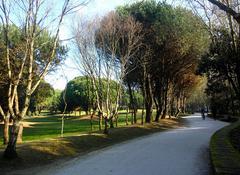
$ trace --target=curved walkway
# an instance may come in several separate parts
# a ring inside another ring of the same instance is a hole
[[[209,169],[209,155],[208,148],[211,135],[217,130],[226,125],[226,123],[206,118],[206,120],[202,120],[200,114],[196,114],[185,118],[187,119],[188,126],[183,128],[154,134],[150,136],[143,137],[139,139],[135,139],[124,143],[113,146],[109,148],[94,152],[89,154],[83,158],[77,158],[57,167],[53,167],[47,170],[43,170],[39,175],[97,175],[170,175],[206,175],[210,174]]]

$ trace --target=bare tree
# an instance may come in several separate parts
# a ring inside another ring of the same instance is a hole
[[[131,17],[124,18],[119,16],[114,12],[110,12],[109,14],[105,16],[97,26],[93,27],[92,23],[86,25],[88,30],[85,35],[79,34],[81,30],[77,30],[76,35],[76,44],[78,49],[78,53],[81,61],[80,65],[81,64],[85,71],[91,78],[93,84],[98,105],[98,109],[100,113],[104,115],[105,127],[104,132],[107,133],[108,131],[108,122],[110,121],[111,126],[113,126],[113,118],[117,117],[120,98],[123,86],[123,80],[130,70],[127,70],[128,64],[130,64],[129,60],[133,57],[142,45],[141,41],[142,37],[141,31],[143,27],[138,23]],[[112,80],[117,81],[117,86],[115,87],[116,93],[117,92],[115,97],[111,99],[111,89],[112,91],[111,82]],[[106,80],[105,87],[106,94],[103,98],[103,96],[101,81],[96,80],[103,78]],[[85,37],[78,37],[83,36]]]
[[[50,69],[55,58],[57,45],[59,40],[60,27],[63,22],[64,17],[86,3],[86,0],[76,4],[69,0],[65,0],[59,13],[56,17],[52,17],[53,9],[48,6],[48,2],[45,0],[23,0],[17,1],[1,0],[0,5],[0,18],[4,32],[5,50],[5,54],[4,59],[6,60],[8,76],[8,101],[7,110],[4,110],[2,106],[0,106],[0,112],[5,120],[13,119],[13,126],[10,133],[10,138],[5,153],[5,157],[13,158],[17,156],[16,147],[17,136],[19,131],[20,122],[26,115],[29,105],[31,96]],[[11,42],[9,36],[9,28],[14,22],[14,16],[13,9],[17,9],[22,16],[18,16],[21,21],[20,28],[24,29],[25,42],[23,55],[21,58],[17,72],[13,70],[11,55]],[[36,61],[36,54],[37,50],[36,45],[37,38],[46,30],[49,28],[51,23],[55,23],[55,26],[52,30],[53,41],[52,42],[50,51],[46,58],[44,66],[36,72],[37,76],[35,78],[33,72]],[[19,104],[19,85],[22,80],[26,80],[26,84],[24,90],[24,103],[22,107]]]

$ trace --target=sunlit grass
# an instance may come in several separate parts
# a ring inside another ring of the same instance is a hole
[[[50,114],[46,112],[42,112],[41,116],[35,116],[27,118],[23,120],[24,124],[23,139],[24,142],[28,141],[41,140],[49,139],[53,138],[60,137],[61,133],[62,119],[62,115],[60,114]],[[78,110],[76,113],[74,112],[70,114],[66,114],[64,121],[64,136],[71,136],[80,134],[84,133],[88,133],[94,131],[98,131],[99,129],[98,118],[94,116],[94,119],[92,123],[92,127],[91,129],[90,116],[86,116],[86,113],[84,112],[81,113],[80,117]],[[126,111],[122,111],[121,110],[118,118],[118,127],[126,126]],[[139,110],[137,114],[137,119],[138,123],[141,123],[141,116],[142,112]],[[130,126],[132,119],[132,118],[131,114],[128,114],[128,123]],[[0,127],[0,137],[2,137],[3,136],[2,127]],[[114,125],[115,127],[115,122]]]

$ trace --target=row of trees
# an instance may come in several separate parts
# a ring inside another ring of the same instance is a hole
[[[108,122],[112,127],[113,119],[117,119],[119,107],[123,98],[123,91],[128,91],[130,107],[134,111],[135,121],[137,108],[135,92],[141,92],[146,110],[145,121],[152,122],[152,111],[154,106],[158,109],[154,121],[173,115],[177,116],[181,112],[185,111],[187,98],[191,96],[192,92],[200,78],[195,73],[198,63],[210,44],[210,50],[204,56],[199,67],[199,73],[207,73],[209,92],[213,100],[219,97],[219,91],[214,89],[219,84],[213,84],[221,79],[222,91],[227,89],[232,94],[225,98],[231,99],[231,106],[239,105],[239,86],[240,82],[239,59],[239,24],[238,1],[195,0],[188,3],[195,7],[199,4],[203,12],[197,13],[198,8],[193,8],[196,14],[189,10],[179,7],[173,7],[165,3],[157,2],[153,0],[147,0],[123,6],[101,18],[90,22],[80,22],[74,31],[76,51],[75,61],[90,83],[90,91],[78,91],[89,94],[90,99],[82,100],[80,105],[84,107],[86,101],[92,101],[91,109],[96,107],[100,119],[104,118],[105,126],[104,132],[108,133]],[[4,123],[4,136],[8,145],[5,152],[6,157],[16,157],[16,143],[20,122],[26,115],[31,103],[35,103],[32,97],[38,98],[36,91],[47,73],[64,60],[67,51],[66,47],[62,46],[59,37],[60,27],[65,16],[87,2],[83,1],[64,0],[58,14],[51,8],[46,0],[31,0],[27,1],[4,0],[0,1],[0,18],[1,22],[0,31],[0,53],[2,57],[0,67],[1,98],[0,105],[0,113]],[[206,2],[211,2],[228,14],[222,17],[222,12],[211,6]],[[10,139],[8,139],[9,119],[13,120],[13,126],[10,133]],[[63,97],[66,110],[66,100],[67,90],[66,88]],[[202,14],[206,14],[205,18],[201,18]],[[214,109],[215,103],[212,103],[212,109]],[[209,44],[209,35],[212,40]]]
[[[227,114],[236,115],[240,113],[240,58],[240,35],[239,31],[240,27],[239,12],[239,0],[230,0],[222,1],[208,0],[215,5],[210,4],[205,0],[196,0],[192,3],[197,13],[198,12],[196,9],[200,6],[203,11],[198,13],[203,18],[207,19],[206,28],[209,30],[211,42],[209,51],[203,56],[200,63],[198,68],[198,72],[207,76],[208,80],[206,92],[209,97],[210,106],[213,114],[216,117],[217,114]]]
[[[80,23],[75,29],[75,45],[77,49],[75,60],[79,67],[90,79],[96,101],[97,110],[99,111],[99,118],[104,117],[105,121],[105,133],[109,132],[107,131],[108,122],[112,123],[114,118],[117,117],[121,94],[125,86],[129,94],[130,102],[130,108],[134,111],[135,121],[136,123],[136,116],[137,106],[132,92],[136,90],[140,90],[144,98],[144,108],[146,109],[145,122],[149,123],[153,120],[152,115],[153,107],[156,107],[157,113],[154,120],[156,121],[167,116],[177,116],[181,112],[185,112],[186,104],[186,100],[191,94],[192,90],[196,85],[200,78],[194,74],[201,56],[208,47],[209,40],[207,31],[204,26],[204,22],[190,11],[179,7],[175,8],[167,4],[153,1],[143,1],[120,7],[104,16],[99,22],[95,20],[87,23]],[[114,100],[110,99],[111,82],[113,78],[116,83],[116,92]],[[103,95],[103,83],[102,79],[106,80],[104,87],[107,93]]]
[[[60,45],[59,37],[60,27],[65,16],[80,6],[86,3],[85,1],[75,2],[72,0],[65,0],[58,4],[61,9],[56,12],[53,6],[49,5],[49,1],[43,0],[31,0],[27,1],[23,0],[18,1],[12,0],[2,0],[0,3],[0,48],[1,46],[0,53],[1,57],[0,70],[1,95],[0,110],[0,114],[4,122],[4,133],[5,141],[8,145],[5,151],[5,157],[16,157],[16,143],[21,121],[26,115],[30,105],[31,97],[43,80],[45,75],[54,68],[55,65],[59,64],[64,57],[66,52],[66,48]],[[10,134],[10,138],[8,139],[9,132],[8,134],[9,121],[10,119],[14,122]]]
[[[66,95],[65,97],[67,105],[66,111],[69,112],[78,110],[83,111],[87,114],[91,113],[91,109],[92,110],[96,112],[97,106],[96,101],[96,97],[94,94],[94,88],[90,80],[90,77],[86,76],[82,76],[72,79],[74,80],[69,81],[66,87]],[[124,86],[122,93],[121,94],[121,99],[119,102],[120,107],[123,109],[127,109],[129,106],[129,96]],[[109,97],[110,103],[116,100],[116,95],[117,93],[116,88],[118,85],[115,81],[111,80],[109,85],[110,87],[109,93]],[[64,91],[63,90],[58,98],[57,111],[62,111],[63,113],[64,108],[65,104],[64,106],[63,95]],[[136,97],[136,103],[138,108],[142,107],[142,98],[141,94],[135,91],[134,90],[134,94]],[[107,95],[106,87],[108,86],[107,84],[107,80],[105,79],[101,79],[103,89],[102,91],[102,95],[104,99]],[[54,104],[50,104],[49,109],[53,108]]]

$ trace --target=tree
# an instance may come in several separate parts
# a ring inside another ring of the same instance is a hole
[[[21,57],[24,53],[24,49],[25,39],[24,33],[21,28],[20,28],[15,25],[11,25],[9,28],[9,39],[11,42],[11,53],[10,55],[11,61],[15,64],[11,64],[11,69],[13,74],[12,76],[15,81],[17,78],[17,74],[20,65]],[[37,81],[39,72],[46,63],[47,55],[49,52],[50,47],[51,49],[51,44],[53,39],[47,31],[43,31],[41,35],[37,38],[36,43],[38,50],[34,55],[36,56],[36,62],[34,62],[33,71],[33,82]],[[2,58],[0,66],[1,71],[3,74],[0,79],[1,79],[1,92],[2,100],[0,100],[0,104],[2,105],[4,111],[7,111],[8,102],[7,97],[8,99],[8,75],[6,67],[7,67],[5,59]],[[26,66],[23,71],[22,79],[19,83],[18,94],[19,104],[19,108],[23,109],[25,95],[24,92],[24,88],[26,87],[27,81],[26,82],[27,77],[25,73],[27,68]],[[58,42],[57,45],[57,54],[54,59],[54,63],[53,63],[50,71],[54,71],[54,69],[58,64],[64,60],[67,51],[65,47]],[[8,142],[9,119],[11,118],[7,114],[4,118],[4,144],[7,144]],[[0,54],[4,57],[5,53],[4,38],[0,36],[1,48]],[[35,107],[32,102],[29,107]],[[4,35],[3,30],[1,30],[2,36]],[[37,46],[43,45],[41,48]]]
[[[37,88],[45,76],[51,68],[53,63],[56,61],[57,47],[59,39],[59,35],[60,27],[63,21],[63,19],[69,12],[83,4],[83,1],[79,4],[71,4],[71,0],[65,0],[62,6],[62,9],[55,19],[50,13],[52,9],[47,5],[45,0],[40,0],[20,1],[13,3],[13,1],[6,1],[2,0],[0,3],[0,16],[3,34],[4,46],[4,59],[6,64],[7,80],[7,94],[8,92],[7,106],[6,110],[0,105],[0,114],[9,120],[10,116],[13,120],[13,126],[11,130],[9,142],[4,154],[5,157],[12,158],[17,157],[16,146],[17,136],[19,131],[20,121],[24,118],[29,107],[31,96]],[[13,53],[11,46],[12,41],[10,37],[10,27],[15,20],[12,11],[14,9],[18,9],[18,11],[21,15],[22,19],[20,20],[24,23],[18,25],[23,32],[24,43],[21,52]],[[34,75],[33,73],[35,65],[39,62],[38,58],[41,58],[41,52],[39,52],[39,48],[43,47],[44,43],[38,46],[38,38],[43,35],[46,30],[49,21],[51,22],[55,22],[55,27],[52,32],[52,40],[50,41],[48,53],[44,56],[44,60],[41,59],[44,63],[42,67],[37,70],[36,79],[34,79]],[[24,94],[22,107],[19,106],[19,92],[20,82],[24,79],[26,83],[21,92]],[[13,64],[13,58],[18,58],[19,62],[18,64]],[[15,69],[14,66],[18,66],[18,69]]]
[[[239,93],[240,95],[238,80],[238,58],[235,51],[231,41],[231,35],[225,29],[215,30],[215,36],[210,48],[209,52],[201,59],[198,70],[201,74],[206,74],[208,81],[206,92],[210,97],[211,105],[214,109],[219,107],[221,105],[227,107],[222,109],[221,113],[228,113],[231,108],[232,113],[236,113],[235,107],[236,109],[240,104]],[[215,113],[219,113],[217,112],[215,109]]]
[[[51,102],[50,99],[53,95],[54,94],[54,90],[52,86],[48,83],[44,81],[42,81],[39,85],[35,92],[32,94],[30,102],[29,111],[33,112],[31,113],[36,113],[36,111],[40,114],[42,110],[47,108],[48,104],[49,106]]]
[[[79,107],[88,113],[88,110],[89,112],[92,107],[93,109],[94,101],[94,95],[92,91],[91,90],[92,87],[91,86],[89,77],[85,76],[81,76],[83,77],[77,77],[70,81],[68,83],[66,87],[66,97],[67,107],[66,111],[72,111]],[[63,106],[59,109],[63,110]],[[62,104],[64,103],[62,102],[61,102]]]
[[[145,47],[135,60],[131,61],[139,65],[135,73],[131,73],[132,76],[138,76],[138,78],[134,78],[134,81],[139,80],[138,83],[141,86],[144,96],[146,112],[146,122],[150,122],[152,117],[152,113],[153,101],[157,109],[157,113],[155,121],[158,121],[160,117],[165,118],[170,108],[171,104],[175,101],[174,97],[177,86],[179,82],[179,77],[187,77],[186,74],[194,74],[198,60],[201,55],[206,49],[208,45],[208,36],[207,31],[203,28],[204,24],[202,20],[196,16],[190,11],[179,7],[175,8],[164,3],[158,3],[154,1],[144,1],[135,3],[121,7],[118,10],[121,15],[132,15],[138,22],[142,23],[145,35],[144,34],[143,44]],[[129,75],[127,82],[131,82],[132,79]]]
[[[207,11],[214,11],[214,13],[208,13],[209,22],[205,24],[207,24],[208,28],[211,38],[211,45],[208,53],[204,55],[202,59],[199,67],[199,71],[206,74],[208,78],[208,83],[207,92],[210,97],[210,101],[214,104],[211,105],[215,110],[217,102],[221,102],[215,98],[225,99],[224,103],[231,100],[232,105],[232,109],[239,105],[240,97],[239,92],[240,72],[238,67],[240,66],[239,51],[240,46],[239,39],[240,38],[239,31],[239,5],[238,1],[229,0],[225,1],[208,1],[212,3],[211,5],[207,5],[204,0],[194,0],[202,7],[199,9],[210,9]],[[225,92],[229,92],[228,99]],[[214,19],[218,19],[216,23]],[[213,86],[218,86],[216,88]]]
[[[122,90],[123,86],[123,81],[124,77],[128,74],[126,68],[129,63],[130,58],[138,51],[141,45],[141,25],[134,21],[132,17],[123,18],[114,12],[110,12],[101,20],[99,25],[92,25],[92,23],[89,23],[87,30],[93,36],[80,37],[83,30],[79,30],[82,28],[82,25],[78,26],[78,30],[76,32],[76,42],[80,59],[81,59],[83,68],[86,73],[91,79],[94,89],[96,96],[97,104],[99,112],[104,115],[105,125],[104,133],[108,133],[108,122],[110,122],[112,128],[113,126],[113,118],[117,116],[118,109]],[[113,101],[110,98],[111,84],[112,78],[117,82],[114,88],[117,93]],[[106,87],[103,87],[104,83],[100,82],[103,77],[106,82]],[[106,88],[106,96],[102,96],[103,88]],[[94,26],[99,26],[95,29]],[[86,32],[86,28],[84,31]]]
[[[54,90],[54,92],[52,96],[50,97],[49,101],[49,105],[48,109],[49,109],[51,113],[57,113],[59,111],[61,102],[61,90]]]
[[[224,4],[224,1],[211,0],[207,0],[218,7],[222,10],[229,14],[236,20],[239,25],[240,23],[240,13],[238,12],[234,9],[229,6],[231,1],[232,0],[227,0]],[[235,4],[238,4],[238,0],[237,3]]]

